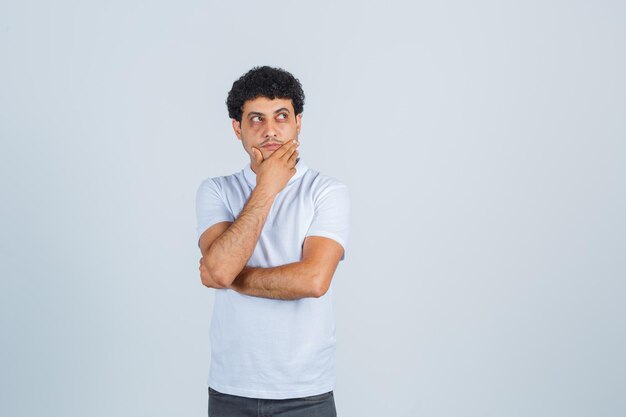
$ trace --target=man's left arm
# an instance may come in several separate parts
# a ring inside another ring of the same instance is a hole
[[[250,267],[246,266],[235,279],[229,288],[237,291],[243,294],[260,297],[287,300],[291,300],[309,297],[321,297],[327,292],[339,262],[344,252],[342,245],[332,239],[319,236],[309,236],[304,239],[302,261],[269,268]]]
[[[321,297],[327,292],[339,262],[345,258],[345,251],[349,233],[350,213],[350,201],[347,187],[343,184],[334,182],[314,197],[315,205],[314,215],[303,243],[302,257],[300,261],[269,268],[245,267],[239,274],[228,288],[232,289],[241,293],[253,296],[286,300],[291,300],[308,297]]]

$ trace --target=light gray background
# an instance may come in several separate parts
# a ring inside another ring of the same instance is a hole
[[[307,97],[303,120],[301,155],[311,167],[350,185],[353,208],[350,254],[334,276],[338,344],[336,402],[339,416],[354,416],[594,416],[626,415],[626,196],[625,3],[616,1],[418,2],[262,2],[126,1],[97,2],[57,1],[0,2],[1,268],[0,416],[203,416],[207,406],[206,379],[210,355],[208,333],[214,293],[199,283],[194,196],[203,178],[239,171],[248,159],[231,129],[224,102],[233,81],[254,65],[277,65],[294,73],[303,83]]]

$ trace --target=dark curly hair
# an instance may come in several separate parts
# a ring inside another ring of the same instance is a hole
[[[241,122],[244,103],[248,100],[254,99],[258,97],[265,97],[269,99],[281,98],[284,99],[291,99],[294,109],[296,115],[302,113],[305,97],[304,92],[300,83],[292,74],[280,68],[275,68],[267,66],[254,67],[234,82],[226,101],[229,117]]]

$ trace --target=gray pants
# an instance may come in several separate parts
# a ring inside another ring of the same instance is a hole
[[[333,391],[313,396],[289,399],[260,399],[237,396],[221,393],[209,387],[208,417],[336,417],[337,415],[335,407]]]

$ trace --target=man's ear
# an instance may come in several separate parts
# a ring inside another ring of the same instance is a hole
[[[300,134],[301,127],[301,123],[302,113],[301,113],[296,116],[296,121],[297,133]]]
[[[235,133],[238,139],[241,140],[241,123],[235,119],[232,119],[232,126]]]

